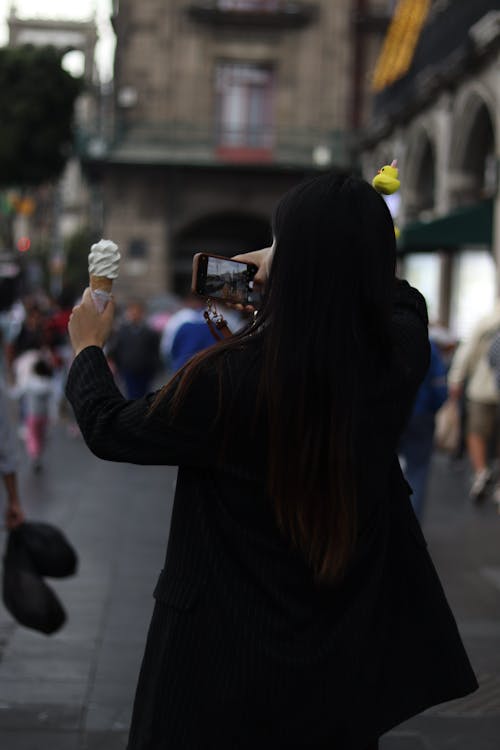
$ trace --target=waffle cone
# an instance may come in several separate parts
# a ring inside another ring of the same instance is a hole
[[[91,290],[95,291],[99,290],[104,292],[111,293],[113,283],[113,279],[106,277],[90,275],[90,286]]]

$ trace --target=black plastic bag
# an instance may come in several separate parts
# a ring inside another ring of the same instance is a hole
[[[78,562],[76,553],[62,532],[56,527],[48,523],[36,522],[25,522],[11,531],[11,535],[18,536],[28,552],[35,568],[39,575],[44,576],[58,578],[66,577],[75,574]]]
[[[66,620],[66,614],[55,592],[49,587],[38,573],[22,540],[22,536],[13,531],[9,532],[4,560],[2,587],[2,595],[5,606],[11,614],[20,624],[48,635],[54,633],[62,627]]]

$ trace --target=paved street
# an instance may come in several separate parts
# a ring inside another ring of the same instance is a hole
[[[0,747],[4,750],[117,750],[125,746],[134,690],[153,601],[151,594],[163,558],[176,471],[168,468],[145,468],[101,462],[88,453],[80,438],[71,438],[59,427],[51,437],[44,474],[33,476],[23,463],[20,484],[30,518],[52,521],[61,526],[80,553],[80,568],[76,577],[53,583],[67,610],[69,621],[59,634],[48,638],[16,625],[0,603]],[[435,460],[425,533],[481,683],[481,689],[468,699],[439,707],[403,725],[382,740],[381,750],[498,750],[500,746],[500,518],[490,501],[480,508],[470,507],[466,495],[468,472],[464,462],[452,466],[441,455]]]

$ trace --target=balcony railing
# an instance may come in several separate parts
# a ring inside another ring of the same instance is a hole
[[[215,26],[236,26],[274,28],[299,28],[308,24],[317,17],[318,9],[317,4],[306,2],[279,0],[269,0],[261,2],[232,2],[221,0],[209,0],[204,2],[194,2],[187,6],[186,11],[193,20]]]
[[[106,139],[96,134],[82,131],[78,134],[77,144],[80,155],[88,161],[106,161],[115,163],[200,166],[243,165],[310,168],[324,168],[331,167],[346,168],[351,165],[351,145],[348,133],[339,131],[284,129],[254,129],[250,135],[247,127],[244,131],[218,129],[185,123],[153,123],[135,122],[119,124],[112,136]]]

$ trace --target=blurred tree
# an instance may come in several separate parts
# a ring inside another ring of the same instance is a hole
[[[65,241],[65,253],[66,261],[63,276],[63,284],[77,290],[83,290],[88,284],[88,255],[90,246],[96,239],[89,227],[81,227]]]
[[[73,135],[72,131],[74,103],[82,88],[82,79],[73,77],[61,67],[61,60],[65,50],[58,50],[52,47],[25,46],[0,48],[0,187],[21,187],[37,185],[55,178],[61,173],[70,151]]]
[[[60,176],[71,150],[73,135],[73,117],[75,102],[83,87],[83,79],[74,77],[61,67],[61,60],[66,51],[47,46],[25,46],[0,48],[0,190],[4,189],[4,193],[0,195],[0,244],[13,248],[13,223],[16,215],[29,216],[36,208],[27,193],[28,189],[50,181]]]

